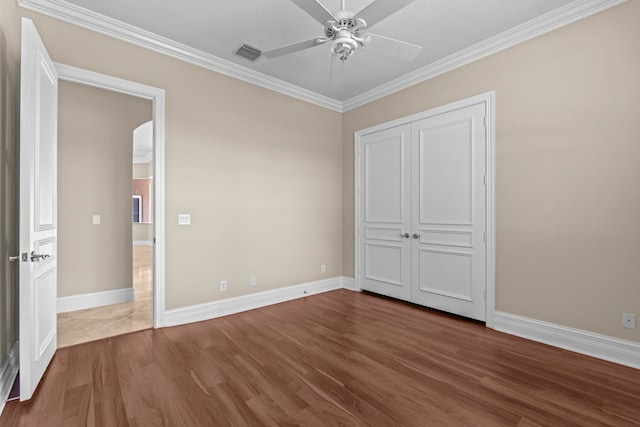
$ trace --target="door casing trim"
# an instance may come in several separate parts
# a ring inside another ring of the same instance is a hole
[[[60,80],[62,80],[116,92],[145,99],[152,100],[153,132],[154,175],[154,219],[153,223],[155,240],[153,271],[153,328],[160,328],[165,326],[165,257],[166,250],[165,239],[165,90],[64,64],[54,63]]]
[[[393,127],[399,126],[452,111],[484,103],[486,107],[486,157],[485,161],[486,179],[486,231],[487,235],[486,250],[486,299],[485,303],[486,311],[485,325],[495,330],[495,191],[495,90],[485,93],[434,108],[354,132],[354,264],[355,290],[359,291],[361,278],[360,260],[361,256],[359,246],[360,234],[359,219],[361,211],[359,192],[360,185],[361,138],[366,135]]]

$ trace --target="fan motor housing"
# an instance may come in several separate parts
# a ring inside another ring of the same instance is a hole
[[[326,37],[330,39],[334,37],[337,33],[335,29],[336,28],[340,30],[343,29],[348,30],[352,34],[357,37],[360,35],[360,28],[356,26],[356,20],[350,17],[351,18],[341,18],[336,22],[332,21],[328,21],[325,25],[325,33]]]

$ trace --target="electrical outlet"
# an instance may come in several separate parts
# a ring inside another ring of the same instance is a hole
[[[220,282],[220,291],[227,291],[227,282],[228,281],[224,280]]]
[[[178,224],[181,225],[190,225],[190,214],[179,214],[178,217]]]
[[[623,313],[622,317],[623,323],[623,327],[626,328],[632,329],[636,329],[636,318],[635,314],[627,313]]]
[[[251,286],[256,286],[257,282],[257,280],[256,276],[251,276],[250,281]]]
[[[322,264],[324,265],[321,265],[320,270],[321,273],[326,273],[326,265]]]

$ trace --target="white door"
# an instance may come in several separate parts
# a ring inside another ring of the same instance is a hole
[[[359,138],[359,166],[358,273],[360,289],[377,293],[482,321],[486,320],[486,194],[485,174],[487,150],[487,140],[485,123],[486,102],[452,108],[406,124],[366,134]]]
[[[485,321],[486,249],[485,243],[486,219],[486,193],[485,177],[486,135],[484,123],[485,107],[483,103],[430,117],[413,123],[412,128],[413,159],[412,229],[414,245],[412,252],[412,302],[478,320]]]
[[[360,249],[361,259],[359,263],[360,275],[360,288],[403,300],[410,300],[411,292],[411,244],[411,128],[409,124],[366,135],[361,140],[360,151],[360,187],[359,202],[362,207],[359,221]]]
[[[31,20],[22,17],[20,149],[20,248],[21,255],[20,270],[20,401],[30,399],[50,362],[55,352],[57,343],[56,324],[56,261],[57,233],[56,229],[57,193],[57,107],[58,79],[56,70]]]

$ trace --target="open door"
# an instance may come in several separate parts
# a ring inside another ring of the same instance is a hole
[[[56,251],[57,241],[57,119],[58,76],[55,68],[31,20],[22,17],[20,137],[20,294],[20,401],[30,399],[54,355],[57,345],[56,301],[57,285]]]

